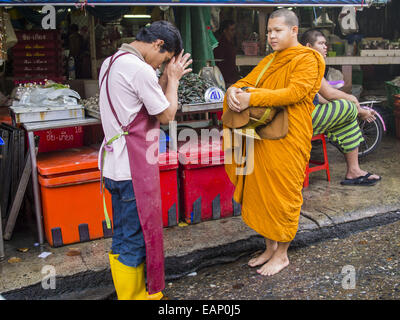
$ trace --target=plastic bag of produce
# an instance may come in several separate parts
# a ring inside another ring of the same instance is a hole
[[[31,107],[52,106],[78,105],[76,101],[80,99],[80,95],[75,91],[68,88],[64,88],[58,89],[54,87],[44,88],[38,88],[40,87],[27,90],[23,93],[18,105],[22,106],[23,105]]]

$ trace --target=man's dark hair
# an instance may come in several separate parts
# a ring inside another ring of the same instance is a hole
[[[270,15],[269,18],[269,19],[278,18],[278,17],[282,17],[285,19],[285,23],[289,26],[291,27],[295,26],[299,26],[299,21],[297,15],[292,11],[288,9],[284,8],[273,11]]]
[[[300,43],[305,46],[308,42],[312,47],[314,45],[317,40],[317,38],[322,36],[323,37],[325,38],[325,36],[319,29],[313,28],[315,29],[310,29],[303,33],[300,40]]]
[[[160,50],[161,54],[166,51],[173,52],[175,56],[179,54],[182,50],[183,46],[182,39],[179,30],[173,25],[167,21],[156,21],[149,25],[140,29],[136,36],[136,40],[148,43],[152,43],[159,39],[164,41],[164,43]]]
[[[232,25],[235,25],[235,22],[232,20],[225,20],[221,23],[219,31],[220,30],[222,32],[223,32]]]

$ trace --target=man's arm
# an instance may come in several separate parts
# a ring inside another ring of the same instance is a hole
[[[343,99],[353,102],[357,106],[358,113],[361,119],[370,122],[375,120],[375,112],[361,108],[358,99],[353,95],[348,94],[340,90],[336,89],[329,85],[329,84],[325,78],[323,78],[321,83],[321,87],[319,91],[320,96],[324,98],[329,101]]]
[[[159,83],[161,87],[163,92],[165,93],[167,88],[168,80],[168,78],[166,74],[165,69],[162,75],[161,75],[159,79]]]
[[[325,104],[330,102],[324,98],[320,93],[317,93],[319,101],[319,104]]]
[[[320,93],[325,99],[329,101],[343,99],[354,102],[356,104],[358,111],[360,108],[360,106],[357,98],[353,95],[348,94],[340,90],[334,88],[329,84],[325,78],[323,78],[321,83],[321,87],[319,91],[319,95]]]
[[[169,122],[174,120],[178,105],[178,95],[177,93],[179,84],[179,80],[177,79],[169,79],[167,86],[164,93],[169,103],[170,103],[168,107],[161,113],[156,115],[161,124],[168,124]]]

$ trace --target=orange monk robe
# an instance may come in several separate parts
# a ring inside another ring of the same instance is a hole
[[[237,163],[225,164],[226,171],[235,188],[234,199],[242,205],[242,218],[247,225],[266,238],[281,242],[287,242],[293,240],[297,231],[301,206],[303,202],[302,189],[305,176],[305,169],[310,157],[311,145],[311,140],[313,132],[311,114],[314,108],[313,100],[320,87],[325,68],[324,60],[318,52],[301,45],[268,55],[244,78],[235,83],[234,87],[255,87],[256,80],[266,64],[274,57],[273,61],[259,82],[257,89],[250,90],[250,107],[270,106],[268,107],[287,106],[288,114],[289,131],[285,138],[278,140],[254,140],[254,169],[250,175],[240,175],[236,174]],[[232,145],[232,140],[226,138],[224,133],[224,147],[226,152]],[[228,108],[225,96],[224,105],[224,111]]]

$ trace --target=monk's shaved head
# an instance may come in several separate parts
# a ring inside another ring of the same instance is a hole
[[[268,21],[267,32],[268,30],[268,43],[274,51],[281,51],[286,49],[292,47],[299,45],[297,37],[298,37],[298,26],[299,22],[297,17],[295,13],[290,10],[286,9],[278,9],[271,14]]]
[[[296,26],[298,27],[299,26],[299,22],[298,18],[294,12],[290,10],[283,8],[284,9],[279,9],[271,13],[270,17],[268,18],[271,19],[281,17],[282,17],[285,19],[285,23],[290,27]]]

